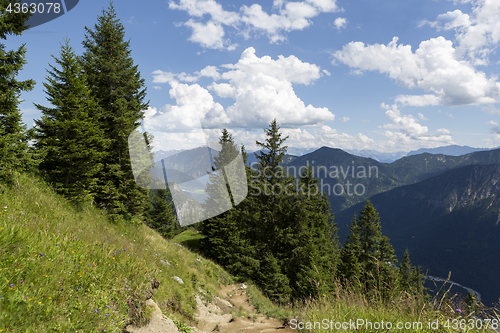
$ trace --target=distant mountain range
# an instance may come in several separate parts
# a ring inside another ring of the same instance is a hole
[[[433,148],[421,148],[417,150],[409,152],[406,156],[417,155],[422,153],[441,154],[452,156],[458,156],[468,154],[474,152],[491,150],[500,148],[500,147],[494,148],[475,148],[468,146],[451,145],[447,146]]]
[[[417,150],[408,152],[408,153],[402,151],[391,153],[377,152],[379,151],[365,149],[361,150],[351,149],[344,150],[350,153],[357,156],[371,158],[383,163],[391,163],[403,157],[421,154],[424,153],[436,154],[440,154],[452,156],[458,156],[467,154],[478,151],[484,151],[496,149],[500,147],[494,148],[475,148],[468,146],[450,145],[434,148],[421,148]]]
[[[346,149],[345,151],[353,155],[361,157],[371,158],[379,162],[384,163],[391,163],[405,156],[406,156],[407,153],[402,151],[391,153],[377,152],[379,151],[365,149],[361,150],[353,149]]]

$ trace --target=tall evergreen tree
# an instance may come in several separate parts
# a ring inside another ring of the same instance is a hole
[[[379,215],[369,200],[367,200],[365,207],[361,212],[359,216],[354,218],[350,227],[350,233],[341,251],[341,268],[340,273],[345,279],[355,283],[358,279],[365,290],[370,293],[379,290],[384,295],[385,291],[392,289],[394,287],[389,283],[394,280],[394,269],[393,264],[397,262],[394,255],[394,251],[387,237],[382,235]]]
[[[230,178],[232,182],[237,181],[226,168],[239,154],[238,150],[231,135],[227,129],[223,129],[219,142],[221,146],[221,151],[213,159],[213,167],[209,177],[209,183],[207,184],[206,191],[209,196],[204,205],[206,211],[216,215],[202,223],[200,227],[201,232],[207,237],[203,240],[203,247],[207,255],[223,265],[234,274],[240,276],[244,276],[247,274],[244,263],[242,263],[250,250],[245,241],[243,236],[243,229],[239,217],[239,211],[238,207],[233,208],[234,200],[229,181]],[[218,214],[222,210],[223,214]]]
[[[54,107],[45,107],[35,103],[36,108],[42,112],[43,116],[41,120],[36,120],[35,147],[44,157],[40,165],[41,170],[45,171],[57,190],[75,202],[92,202],[94,193],[96,189],[96,177],[103,167],[101,162],[107,143],[103,136],[103,130],[98,127],[97,120],[89,115],[97,107],[90,94],[81,68],[67,38],[61,46],[60,58],[53,57],[60,69],[50,64],[49,74],[44,85],[47,99]]]
[[[85,27],[84,53],[81,59],[86,75],[87,82],[92,92],[92,96],[98,104],[95,114],[106,138],[110,140],[110,145],[103,160],[104,168],[98,180],[99,187],[96,196],[96,202],[110,212],[111,218],[119,215],[129,218],[133,216],[142,216],[149,207],[149,200],[147,191],[141,188],[135,183],[128,148],[128,137],[139,125],[144,116],[144,111],[148,106],[149,102],[145,102],[146,92],[145,83],[131,57],[130,42],[125,40],[124,28],[117,17],[112,2],[109,8],[103,12],[93,30]]]
[[[28,152],[28,147],[29,135],[25,124],[22,123],[22,116],[18,105],[21,103],[20,96],[23,91],[28,91],[32,90],[35,84],[35,80],[29,80],[19,81],[15,78],[26,63],[25,56],[26,50],[25,43],[16,50],[8,51],[3,43],[0,43],[0,162],[0,179],[8,179],[14,170],[26,170],[34,166],[34,160]],[[20,35],[28,28],[25,24],[26,20],[30,17],[31,13],[8,13],[4,11],[10,3],[13,7],[15,3],[20,3],[20,0],[0,0],[0,39],[5,40],[8,35]]]
[[[164,237],[169,239],[175,236],[180,228],[177,222],[173,206],[172,205],[172,199],[168,188],[164,189],[151,190],[150,194],[152,202],[152,206],[151,210],[147,216],[147,224],[154,229]]]
[[[416,267],[411,264],[409,251],[410,250],[406,249],[401,263],[399,266],[399,288],[410,293],[417,294],[421,294],[426,290],[423,286],[423,282],[424,278],[421,272],[420,267]]]
[[[299,177],[299,190],[298,195],[294,202],[294,231],[291,238],[296,242],[291,244],[293,249],[288,274],[291,284],[294,288],[294,297],[299,298],[307,296],[317,297],[319,293],[326,293],[332,291],[334,287],[334,278],[338,257],[338,241],[336,225],[333,221],[333,214],[331,214],[327,195],[319,189],[318,178],[314,178],[312,166],[307,166]]]
[[[361,274],[361,265],[359,261],[361,249],[360,231],[357,218],[354,217],[349,227],[350,232],[349,233],[340,252],[339,272],[344,281],[349,283],[355,287],[359,287],[358,282],[360,282]]]

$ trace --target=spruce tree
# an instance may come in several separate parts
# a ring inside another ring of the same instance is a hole
[[[360,287],[358,283],[361,279],[361,265],[359,261],[361,249],[360,231],[357,218],[354,217],[349,227],[349,233],[340,252],[339,272],[345,283],[349,283],[355,287]]]
[[[367,200],[364,209],[361,211],[359,216],[354,218],[350,227],[350,233],[341,251],[341,268],[340,272],[344,279],[354,281],[359,280],[365,291],[371,293],[379,291],[382,297],[387,296],[387,291],[393,289],[392,281],[395,281],[395,270],[392,265],[397,262],[394,255],[394,251],[387,237],[382,235],[379,215],[369,200]]]
[[[247,272],[242,263],[245,256],[248,256],[248,249],[242,236],[243,232],[239,217],[239,207],[233,207],[234,200],[229,181],[233,182],[237,181],[226,168],[239,154],[238,150],[231,135],[227,129],[223,129],[219,142],[221,146],[221,151],[214,157],[212,172],[209,177],[209,182],[206,186],[206,191],[208,197],[204,204],[204,209],[212,215],[218,214],[201,223],[200,231],[206,236],[202,242],[202,246],[206,255],[212,258],[234,274],[238,276],[246,276]]]
[[[174,209],[172,205],[172,199],[168,189],[163,189],[151,190],[150,193],[152,204],[151,210],[147,216],[147,225],[154,229],[164,237],[169,239],[175,236],[180,228],[177,222]]]
[[[135,182],[128,149],[128,137],[139,125],[144,116],[144,111],[148,106],[149,102],[145,102],[146,93],[145,82],[131,56],[130,42],[125,40],[124,28],[117,17],[112,2],[109,8],[103,12],[93,30],[85,27],[84,53],[81,59],[86,76],[87,82],[92,92],[92,96],[98,104],[95,114],[106,138],[110,140],[110,145],[103,160],[104,168],[98,180],[99,187],[96,196],[96,203],[107,210],[112,218],[120,215],[126,218],[143,215],[150,205],[147,191],[139,187]]]
[[[3,43],[0,43],[0,162],[0,179],[9,180],[13,171],[19,171],[28,170],[36,165],[29,151],[28,147],[29,135],[26,125],[22,123],[22,116],[19,107],[21,102],[20,98],[22,91],[29,91],[33,89],[35,84],[35,80],[29,80],[19,81],[15,78],[26,63],[25,56],[26,50],[25,43],[16,50],[8,51]],[[6,40],[7,35],[21,35],[27,28],[25,24],[26,20],[30,17],[31,13],[6,13],[5,10],[9,4],[21,3],[19,0],[0,0],[0,39]]]
[[[406,249],[401,263],[399,266],[399,288],[409,293],[416,294],[421,294],[426,290],[423,286],[423,282],[424,278],[421,272],[420,267],[416,267],[411,264],[409,251],[410,250]]]
[[[399,280],[400,284],[400,288],[403,290],[409,291],[411,289],[413,274],[413,268],[410,261],[408,248],[406,248],[404,254],[403,259],[399,267],[399,272],[400,278]]]
[[[314,178],[312,166],[307,166],[299,177],[299,193],[294,202],[294,229],[290,239],[294,241],[288,275],[294,290],[294,299],[311,296],[316,297],[320,293],[328,293],[334,289],[334,276],[336,271],[338,252],[338,241],[336,225],[333,221],[333,214],[331,214],[327,195],[319,189],[318,178]]]
[[[53,107],[45,107],[35,103],[36,108],[42,112],[43,116],[41,120],[36,120],[35,147],[44,158],[39,167],[45,172],[58,191],[74,202],[92,202],[93,194],[96,189],[96,177],[103,167],[101,162],[107,143],[103,136],[103,131],[97,124],[97,120],[89,115],[96,108],[96,104],[92,99],[80,66],[67,38],[61,46],[60,58],[53,57],[59,68],[49,64],[51,69],[44,85],[48,101]]]

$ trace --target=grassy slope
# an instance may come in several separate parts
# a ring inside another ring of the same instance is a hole
[[[141,306],[152,290],[150,281],[155,279],[161,283],[155,293],[154,299],[166,315],[187,322],[191,319],[196,305],[194,295],[200,286],[209,293],[217,293],[218,284],[232,282],[231,277],[222,269],[208,260],[198,261],[199,256],[174,243],[168,242],[152,230],[143,225],[110,224],[101,212],[89,206],[78,211],[49,189],[47,185],[32,177],[20,176],[13,188],[1,187],[0,195],[0,331],[39,332],[81,330],[87,332],[96,331],[119,332],[129,320],[139,321]],[[173,276],[179,276],[185,284],[174,281]]]
[[[48,186],[32,177],[20,175],[12,188],[0,186],[0,332],[120,332],[129,321],[139,322],[148,315],[144,308],[144,300],[152,295],[151,280],[161,283],[155,291],[154,300],[168,317],[193,325],[195,305],[194,295],[203,289],[206,298],[216,295],[219,284],[233,283],[233,279],[222,268],[181,246],[176,241],[195,249],[200,236],[190,230],[169,242],[144,225],[110,224],[99,210],[89,207],[77,210],[51,191]],[[249,291],[251,300],[260,312],[283,319],[295,317],[304,322],[318,322],[326,318],[340,322],[363,318],[373,322],[384,320],[409,322],[419,320],[426,323],[430,318],[438,318],[443,322],[448,318],[469,319],[471,315],[461,317],[450,306],[439,312],[430,312],[423,303],[407,300],[403,295],[387,305],[370,306],[364,298],[348,292],[340,292],[333,296],[326,295],[318,301],[309,302],[297,309],[276,306],[261,294],[258,289],[250,284]],[[174,281],[173,276],[179,276],[185,284]],[[372,331],[361,328],[358,332]]]

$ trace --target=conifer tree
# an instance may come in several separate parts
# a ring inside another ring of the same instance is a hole
[[[360,231],[357,218],[354,217],[349,227],[349,233],[343,246],[341,249],[340,254],[339,272],[345,283],[346,282],[350,282],[353,286],[358,287],[358,282],[361,277],[361,265],[359,261],[361,249]]]
[[[177,222],[174,210],[172,206],[172,199],[167,186],[167,189],[163,189],[151,190],[150,193],[152,201],[152,206],[147,218],[147,224],[154,229],[164,237],[169,239],[175,236],[180,228]]]
[[[242,262],[249,249],[246,245],[242,236],[243,232],[239,217],[239,207],[233,207],[234,200],[229,181],[230,177],[232,182],[238,181],[224,168],[238,156],[239,152],[230,133],[227,129],[223,129],[219,142],[222,148],[218,155],[213,158],[213,166],[207,186],[206,191],[209,196],[204,205],[205,210],[212,214],[218,214],[207,220],[203,222],[200,227],[201,232],[207,237],[202,241],[202,246],[207,255],[226,267],[230,271],[234,274],[240,276],[245,276],[247,273]],[[222,214],[217,213],[221,211],[224,210]]]
[[[103,132],[97,124],[97,120],[89,115],[97,107],[92,98],[76,56],[67,39],[61,46],[60,58],[53,57],[60,69],[51,64],[44,86],[48,95],[47,99],[53,107],[45,107],[35,103],[36,108],[42,111],[43,116],[41,120],[36,120],[35,146],[39,153],[44,156],[43,160],[40,164],[40,169],[46,172],[49,179],[55,186],[57,190],[75,202],[92,202],[93,194],[96,189],[96,178],[103,166],[101,162],[107,143],[103,136]]]
[[[400,289],[406,291],[410,293],[418,294],[422,294],[424,292],[423,281],[424,278],[421,272],[420,267],[413,266],[410,260],[410,255],[408,249],[406,249],[404,255],[403,259],[399,267],[399,285]]]
[[[411,287],[412,282],[413,274],[412,266],[410,261],[408,248],[406,248],[404,254],[403,259],[399,267],[399,271],[400,279],[399,278],[401,290],[402,289],[403,290],[409,291]]]
[[[341,275],[346,279],[351,281],[359,280],[366,292],[370,293],[377,290],[381,292],[382,296],[386,295],[386,291],[394,287],[389,283],[394,280],[394,269],[392,266],[396,261],[393,249],[387,237],[382,235],[379,215],[369,200],[367,200],[364,209],[361,211],[359,216],[354,218],[350,228],[350,233],[341,251]]]
[[[260,188],[259,202],[261,213],[261,225],[260,229],[262,234],[258,237],[266,241],[272,248],[271,253],[283,253],[283,241],[286,237],[285,233],[291,232],[289,224],[290,220],[286,218],[292,212],[292,202],[291,197],[286,195],[285,189],[292,193],[295,192],[295,179],[287,174],[285,169],[281,164],[285,155],[287,147],[284,143],[288,136],[283,138],[279,125],[275,119],[270,123],[269,128],[264,129],[266,136],[265,142],[256,141],[256,145],[262,148],[259,155],[256,154],[258,164],[257,173],[257,181]]]
[[[98,104],[96,115],[106,138],[110,140],[110,145],[103,160],[104,168],[98,180],[99,187],[96,196],[96,203],[109,211],[111,217],[123,216],[127,218],[134,216],[142,216],[149,207],[149,199],[147,191],[138,187],[134,180],[128,148],[128,137],[139,125],[144,116],[144,111],[148,106],[149,102],[145,102],[146,92],[145,83],[131,57],[130,42],[125,40],[124,28],[117,17],[112,2],[103,12],[93,30],[86,27],[84,46],[84,53],[81,59],[86,75],[87,82],[92,92],[92,96]]]
[[[299,177],[299,193],[294,202],[295,211],[293,215],[295,228],[291,239],[295,241],[293,245],[290,268],[288,276],[294,289],[294,299],[310,296],[316,297],[320,293],[328,293],[334,289],[334,277],[337,265],[338,249],[338,241],[336,224],[334,224],[327,196],[319,190],[318,178],[314,178],[312,166],[307,166]]]
[[[4,44],[0,42],[0,162],[0,179],[9,179],[13,171],[18,170],[18,171],[27,170],[35,166],[35,162],[29,152],[28,146],[29,136],[26,125],[22,123],[22,116],[18,105],[22,102],[19,98],[22,92],[32,90],[35,84],[35,80],[29,80],[19,81],[15,78],[26,63],[25,56],[26,50],[25,43],[16,50],[7,51]],[[19,0],[0,0],[0,39],[5,40],[8,35],[20,35],[28,28],[25,24],[26,20],[30,17],[31,13],[6,13],[5,10],[9,4],[21,3]]]

